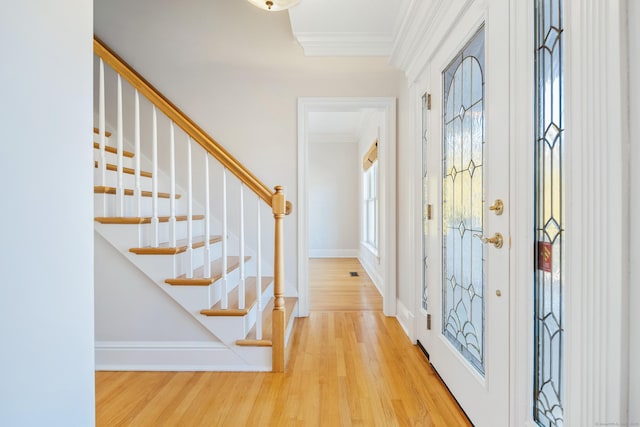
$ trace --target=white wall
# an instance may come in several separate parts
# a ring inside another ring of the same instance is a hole
[[[628,2],[629,58],[629,67],[630,133],[631,152],[630,161],[630,193],[631,197],[630,204],[630,266],[631,270],[629,307],[630,319],[630,327],[629,384],[630,388],[629,395],[629,424],[640,423],[640,367],[637,362],[640,358],[640,309],[640,262],[640,225],[637,220],[640,216],[640,171],[637,166],[640,162],[640,82],[638,78],[640,74],[640,2],[633,0]]]
[[[157,285],[101,236],[95,232],[95,339],[97,343],[112,342],[156,343],[161,341],[174,342],[184,341],[189,342],[210,342],[219,340],[210,333]]]
[[[357,143],[341,142],[311,142],[309,146],[309,168],[308,172],[309,210],[309,251],[310,257],[357,257],[359,245],[359,171],[361,170],[358,153],[358,147]]]
[[[56,1],[34,0],[27,2],[4,2],[0,16],[0,52],[3,58],[0,68],[0,118],[0,181],[4,183],[2,219],[0,233],[3,239],[0,260],[3,281],[0,302],[0,365],[3,369],[0,385],[0,426],[90,426],[94,424],[93,285],[93,239],[92,150],[90,142],[92,119],[92,2],[77,0]]]
[[[288,284],[297,284],[297,195],[297,98],[306,96],[329,97],[396,97],[396,81],[401,74],[389,66],[381,67],[385,60],[381,58],[369,72],[357,63],[372,65],[371,58],[339,60],[332,58],[297,58],[305,66],[284,70],[276,70],[207,62],[190,67],[183,66],[179,61],[156,63],[165,59],[152,57],[146,50],[131,51],[134,44],[120,38],[127,32],[118,32],[108,23],[97,23],[96,33],[121,55],[206,131],[215,138],[261,180],[270,186],[284,185],[287,199],[293,203],[293,213],[284,219],[285,237],[285,278]],[[145,26],[140,26],[138,32],[142,38]]]

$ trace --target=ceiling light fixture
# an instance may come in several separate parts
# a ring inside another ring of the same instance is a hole
[[[252,4],[262,9],[270,11],[280,11],[285,10],[293,6],[294,6],[300,2],[300,0],[247,0]]]

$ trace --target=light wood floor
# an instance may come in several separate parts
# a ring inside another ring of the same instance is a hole
[[[356,260],[310,260],[310,276],[311,313],[309,317],[297,319],[289,347],[286,374],[256,373],[173,372],[96,372],[96,414],[98,426],[399,426],[466,426],[470,425],[419,349],[410,343],[396,319],[385,317],[381,311],[382,299]],[[349,271],[359,271],[361,278],[350,278]]]

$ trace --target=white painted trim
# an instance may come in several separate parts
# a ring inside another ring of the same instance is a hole
[[[628,234],[628,141],[626,69],[626,45],[622,33],[626,32],[625,1],[579,0],[565,0],[566,26],[565,110],[566,118],[566,222],[565,353],[565,426],[580,426],[606,424],[627,425],[627,391],[628,365],[623,364],[627,354],[629,269]]]
[[[415,324],[415,317],[413,313],[398,299],[397,304],[398,309],[398,313],[396,317],[401,326],[412,343],[416,343]]]
[[[533,3],[519,0],[510,0],[511,21],[510,68],[510,141],[519,141],[510,145],[510,227],[512,247],[512,255],[510,259],[510,315],[513,325],[510,329],[510,426],[537,426],[532,417],[533,397],[533,362],[534,358],[533,335],[533,320],[534,302],[533,298],[534,246],[533,226],[534,222],[534,98],[534,10]]]
[[[640,259],[640,225],[637,219],[640,218],[640,170],[637,166],[630,169],[630,212],[629,217],[633,219],[630,223],[630,260],[635,260],[636,262],[631,262],[630,271],[629,326],[629,356],[628,360],[629,368],[629,423],[640,423],[640,397],[640,366],[637,362],[640,358],[640,304],[640,262],[636,261]],[[640,117],[640,72],[640,1],[628,1],[628,19],[629,83],[629,97],[630,105],[629,118],[630,130],[629,134],[630,150],[630,165],[640,165],[640,120],[636,119]]]
[[[359,253],[357,249],[309,249],[309,258],[357,258]]]
[[[386,316],[395,316],[396,312],[396,151],[396,99],[391,97],[371,98],[312,98],[300,97],[298,101],[298,262],[298,283],[299,311],[301,316],[307,316],[309,311],[309,299],[308,284],[309,228],[308,213],[309,207],[307,183],[308,179],[308,149],[309,141],[306,124],[309,112],[322,112],[326,111],[341,112],[361,111],[363,109],[374,109],[384,113],[384,126],[379,147],[380,175],[380,198],[379,206],[383,207],[380,213],[380,257],[383,267],[383,283],[382,287],[383,311]]]
[[[321,32],[294,32],[293,35],[302,47],[306,56],[390,56],[393,44],[393,35],[389,33],[361,32],[337,32],[333,33]]]
[[[232,350],[221,343],[211,342],[96,342],[95,349],[96,370],[101,371],[115,370],[122,371],[271,371],[270,362],[262,366],[247,364]]]
[[[372,281],[374,285],[378,290],[381,295],[383,295],[383,288],[382,286],[383,282],[383,278],[379,274],[373,265],[366,260],[366,258],[359,256],[358,259],[360,263]]]

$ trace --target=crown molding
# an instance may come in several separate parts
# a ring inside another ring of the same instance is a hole
[[[386,33],[366,33],[362,32],[352,33],[344,32],[330,33],[308,32],[294,32],[294,37],[302,47],[306,56],[390,56],[393,46],[393,35]]]
[[[432,0],[424,1],[413,0],[409,5],[395,38],[390,63],[394,66],[404,71],[409,83],[415,82],[426,66],[444,39],[441,34],[447,34],[456,23],[459,17],[474,3],[479,5],[484,4],[483,0],[453,0],[449,2],[444,2]]]

